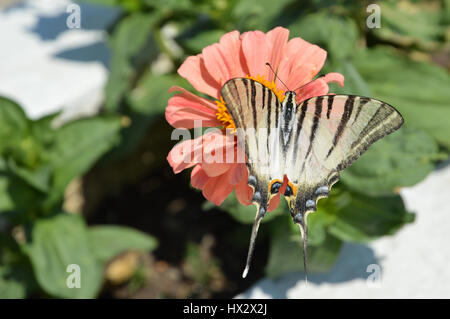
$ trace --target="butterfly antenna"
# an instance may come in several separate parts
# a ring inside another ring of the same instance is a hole
[[[320,74],[318,78],[317,76],[317,78],[310,81],[300,86],[294,90],[293,90],[294,92],[304,87],[314,81],[324,76],[324,74]]]
[[[243,278],[246,278],[247,275],[249,270],[253,254],[256,239],[259,227],[261,220],[264,216],[264,214],[260,214],[260,211],[259,206],[257,212],[253,226],[251,235],[249,248],[246,263],[246,265],[242,275]]]
[[[270,64],[271,63],[266,62],[266,65],[269,66],[269,67],[274,74],[274,78],[277,79],[286,87],[287,91],[291,91],[289,89],[283,81],[277,76],[277,72],[275,72]]]

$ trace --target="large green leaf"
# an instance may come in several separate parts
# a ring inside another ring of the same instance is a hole
[[[138,70],[155,58],[158,52],[156,44],[152,34],[153,26],[159,16],[149,14],[137,13],[128,16],[122,19],[111,36],[110,40],[110,44],[112,55],[110,75],[106,87],[106,109],[110,111],[116,111],[124,96],[133,86],[133,83],[138,75]]]
[[[15,278],[10,275],[12,270],[8,267],[0,265],[0,299],[22,299],[26,297],[26,288],[24,284]]]
[[[40,166],[35,169],[31,169],[27,168],[17,165],[13,159],[8,160],[8,167],[9,171],[16,175],[18,177],[22,179],[31,186],[38,190],[42,192],[48,192],[50,185],[50,180],[52,168],[49,164],[44,164]]]
[[[8,219],[15,223],[22,223],[28,221],[29,217],[39,212],[43,199],[44,201],[45,196],[42,192],[31,186],[21,178],[12,174],[5,174],[0,172],[0,213],[4,212],[8,212]]]
[[[188,50],[197,53],[201,52],[203,48],[214,43],[219,42],[220,38],[225,32],[219,29],[209,29],[204,30],[194,30],[187,34],[183,34],[176,39]]]
[[[117,255],[127,250],[153,251],[157,246],[157,240],[151,236],[131,228],[120,226],[103,225],[105,226],[98,226],[90,227],[88,231],[89,242],[96,257],[102,262],[106,262]]]
[[[29,135],[29,122],[22,108],[14,102],[4,97],[0,97],[0,155],[7,156],[11,156],[21,160],[21,161],[26,163],[31,161],[30,156],[27,156],[27,150],[30,146]]]
[[[134,150],[141,141],[144,135],[155,121],[161,118],[167,105],[168,100],[173,93],[168,92],[170,87],[176,85],[186,86],[187,81],[178,76],[172,75],[155,75],[150,72],[146,72],[140,79],[134,89],[127,94],[127,102],[130,107],[128,115],[131,123],[121,131],[121,144],[108,154],[108,160],[116,160],[122,158]]]
[[[102,264],[97,259],[90,246],[88,232],[83,220],[80,216],[72,214],[61,213],[50,218],[42,219],[37,220],[33,225],[30,232],[31,236],[28,243],[24,247],[31,260],[35,275],[40,286],[49,294],[56,297],[73,298],[94,298],[97,294],[100,288],[102,281]],[[67,271],[70,264],[79,266],[80,272],[80,288],[69,288],[67,281],[70,276],[75,274]]]
[[[17,147],[28,134],[29,126],[29,122],[24,112],[21,107],[14,102],[4,97],[0,97],[0,155],[6,150],[11,147]]]
[[[422,128],[446,148],[450,150],[450,127],[447,122],[450,117],[450,75],[444,70],[430,63],[413,61],[399,55],[384,46],[380,48],[360,51],[355,56],[353,62],[357,70],[368,84],[372,93],[371,97],[382,100],[396,107],[404,117],[406,126]]]
[[[320,204],[315,214],[326,213],[332,221],[327,227],[330,233],[344,241],[359,242],[367,242],[381,236],[393,234],[403,226],[408,223],[414,221],[414,214],[408,213],[405,209],[402,198],[398,195],[373,197],[346,191],[341,191],[337,195],[325,200],[321,203],[326,209],[322,209]]]
[[[357,43],[358,34],[358,30],[355,22],[349,18],[336,15],[323,10],[321,12],[309,14],[296,20],[288,27],[291,32],[291,37],[300,37],[313,44],[318,45],[327,51],[329,58],[340,61],[345,58],[353,54]]]
[[[434,161],[439,156],[438,147],[435,141],[427,134],[423,131],[406,128],[403,128],[377,142],[350,167],[343,171],[341,175],[342,182],[356,191],[372,195],[393,193],[398,187],[409,186],[413,185],[425,178],[430,172],[434,170]]]
[[[234,7],[231,15],[233,19],[239,27],[239,29],[254,30],[256,29],[268,32],[274,21],[288,5],[293,3],[293,0],[281,0],[277,1],[267,0],[250,0],[246,1],[238,1]]]
[[[39,290],[33,274],[32,268],[28,258],[22,252],[15,239],[8,233],[0,233],[0,299],[24,298],[28,295],[33,293]]]
[[[75,121],[68,124],[59,129],[55,138],[55,143],[51,150],[50,158],[50,162],[53,168],[53,179],[52,192],[50,202],[59,199],[68,183],[75,177],[83,174],[107,151],[118,141],[120,126],[120,121],[117,117],[106,118],[99,117],[95,118],[88,118]]]
[[[266,268],[266,274],[270,277],[277,277],[285,273],[297,271],[303,271],[303,262],[302,241],[299,228],[288,224],[293,223],[291,219],[280,217],[273,224],[274,230],[271,238],[269,258]],[[331,234],[327,233],[321,244],[316,246],[308,245],[308,271],[311,273],[328,271],[334,264],[339,254],[341,248],[342,242]]]
[[[9,211],[13,209],[14,208],[14,204],[13,200],[9,194],[8,192],[9,182],[8,178],[0,172],[0,213],[4,211]]]
[[[163,114],[168,102],[169,98],[175,94],[167,91],[173,86],[182,86],[184,87],[189,86],[185,80],[176,75],[171,74],[165,75],[155,75],[148,71],[138,82],[136,88],[133,89],[128,96],[128,101],[133,111],[144,116],[151,116],[159,114]]]
[[[407,46],[414,45],[424,49],[435,49],[438,45],[439,41],[448,29],[439,24],[443,18],[442,1],[401,1],[385,0],[378,3],[380,7],[381,17],[381,27],[372,30],[377,37],[400,45]]]

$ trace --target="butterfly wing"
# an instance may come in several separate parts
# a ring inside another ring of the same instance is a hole
[[[399,128],[403,123],[403,119],[399,112],[385,102],[363,97],[346,95],[329,95],[315,97],[307,100],[298,106],[297,122],[294,128],[295,138],[288,152],[287,163],[294,163],[285,167],[287,176],[297,189],[294,196],[290,198],[291,213],[293,217],[299,213],[297,218],[303,220],[305,214],[316,210],[316,203],[319,198],[328,196],[331,187],[339,178],[339,172],[349,166],[376,141]]]
[[[243,277],[245,277],[248,272],[256,237],[260,222],[266,212],[271,198],[275,195],[283,180],[284,172],[284,159],[280,150],[279,135],[280,110],[281,104],[277,97],[271,90],[260,83],[246,78],[234,78],[225,83],[221,90],[221,94],[226,104],[228,110],[235,124],[241,146],[245,148],[246,161],[249,174],[248,183],[254,190],[252,201],[256,206],[257,210],[250,241],[249,251]],[[276,192],[270,191],[274,180],[279,182]]]
[[[307,214],[316,211],[316,206],[318,199],[328,196],[332,185],[339,180],[339,172],[349,166],[365,152],[372,143],[399,128],[403,123],[403,118],[393,107],[381,101],[364,97],[344,95],[327,95],[316,97],[306,100],[297,106],[295,124],[292,128],[293,138],[286,153],[286,174],[294,189],[286,197],[294,222],[298,224],[303,238],[303,245],[304,267],[306,274],[307,220]]]
[[[232,117],[241,140],[241,146],[244,148],[247,159],[246,163],[249,171],[249,184],[254,190],[253,202],[262,208],[267,209],[268,202],[274,194],[270,194],[269,185],[272,180],[283,180],[283,171],[284,159],[281,158],[279,150],[280,145],[278,141],[279,112],[281,107],[281,103],[276,96],[270,89],[258,82],[247,78],[236,78],[226,82],[222,88],[221,93],[229,112]]]

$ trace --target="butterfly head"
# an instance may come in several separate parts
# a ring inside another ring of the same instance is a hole
[[[283,102],[295,105],[296,97],[296,93],[293,91],[286,91],[285,96]]]

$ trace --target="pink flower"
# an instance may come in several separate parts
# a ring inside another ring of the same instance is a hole
[[[262,83],[274,91],[281,101],[284,97],[281,81],[274,79],[273,72],[266,66],[267,61],[278,71],[277,75],[291,89],[305,86],[297,90],[297,102],[316,96],[328,94],[329,90],[328,82],[336,82],[342,86],[344,79],[340,73],[331,73],[312,81],[324,64],[326,57],[326,51],[300,38],[288,39],[290,31],[280,26],[266,33],[259,31],[246,32],[241,34],[237,31],[230,32],[222,36],[219,42],[204,48],[201,54],[188,57],[178,70],[179,75],[188,80],[196,90],[213,98],[212,100],[197,96],[180,87],[173,87],[169,90],[180,92],[169,99],[166,111],[166,119],[175,128],[194,129],[194,122],[201,120],[204,127],[236,128],[220,95],[220,90],[224,83],[230,79],[238,77],[249,77]],[[203,191],[203,196],[219,206],[234,189],[237,199],[244,205],[250,205],[253,191],[247,184],[248,172],[245,163],[207,163],[201,159],[206,151],[209,153],[219,151],[236,150],[236,140],[224,134],[224,130],[216,130],[197,138],[178,143],[170,152],[167,159],[176,174],[187,168],[194,167],[191,174],[192,186]],[[278,206],[280,199],[279,194],[270,201],[269,210],[273,210]]]

